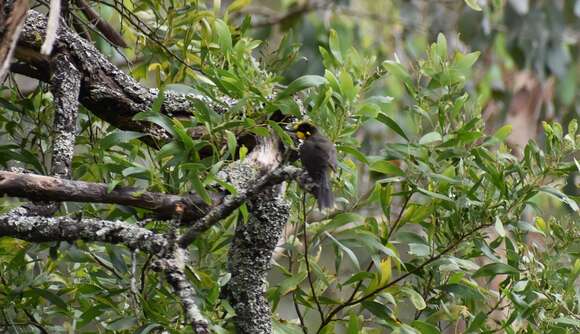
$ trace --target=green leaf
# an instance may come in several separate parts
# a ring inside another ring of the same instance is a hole
[[[272,128],[276,134],[284,144],[285,146],[290,147],[294,147],[294,143],[292,139],[288,133],[276,122],[271,120],[267,122]]]
[[[116,331],[127,330],[133,327],[138,324],[137,319],[134,317],[129,316],[129,317],[120,318],[112,322],[107,325],[107,329],[111,331]]]
[[[135,333],[136,334],[146,334],[150,333],[155,329],[162,329],[164,328],[163,325],[156,323],[152,323],[141,326]]]
[[[235,0],[227,7],[227,11],[230,13],[234,12],[239,11],[251,3],[251,0]]]
[[[297,92],[305,89],[322,85],[323,85],[329,82],[325,78],[317,75],[306,75],[298,78],[288,85],[289,86],[277,95],[276,100],[279,100],[283,98],[291,96]]]
[[[369,168],[370,170],[378,172],[384,174],[391,175],[404,176],[405,174],[399,167],[388,161],[384,160],[379,160],[372,163],[371,164]]]
[[[296,290],[296,289],[299,285],[307,276],[307,271],[300,271],[302,272],[295,273],[293,274],[289,277],[285,279],[280,283],[279,284],[278,288],[281,295],[285,295],[292,291]]]
[[[447,45],[447,41],[445,36],[443,33],[439,33],[437,37],[437,42],[436,47],[438,56],[443,60],[447,58],[447,51],[448,53]]]
[[[422,296],[416,291],[411,288],[406,287],[402,287],[404,288],[401,288],[401,292],[405,293],[409,298],[417,310],[422,310],[426,308],[426,304]]]
[[[484,266],[478,270],[473,274],[473,278],[490,276],[494,276],[502,274],[519,274],[519,271],[515,268],[509,265],[502,263],[492,263]]]
[[[366,156],[361,152],[357,149],[351,146],[345,145],[337,145],[337,150],[344,153],[352,155],[354,158],[365,164],[368,164],[369,162]]]
[[[116,129],[110,133],[105,137],[101,141],[101,147],[106,150],[113,146],[120,144],[129,142],[129,141],[134,139],[143,137],[145,134],[138,132],[131,131],[127,131]]]
[[[202,199],[206,204],[210,205],[212,204],[212,200],[208,192],[201,181],[199,175],[197,171],[193,171],[190,175],[190,181],[195,191]]]
[[[554,320],[554,323],[562,325],[576,327],[574,328],[580,329],[580,320],[569,317],[563,317],[563,316]]]
[[[249,130],[259,136],[266,137],[270,136],[270,132],[268,128],[259,126],[249,129]]]
[[[223,20],[216,19],[214,23],[215,32],[218,44],[223,52],[227,53],[231,50],[232,46],[232,39],[230,31],[228,26]]]
[[[355,313],[351,313],[349,317],[347,332],[349,334],[356,334],[361,333],[361,324],[358,317]]]
[[[389,127],[390,128],[406,140],[409,141],[408,137],[407,136],[404,132],[403,130],[394,120],[383,113],[379,113],[377,117],[377,121],[378,120]]]
[[[479,333],[481,332],[481,328],[487,318],[487,314],[483,313],[484,312],[479,312],[470,323],[469,327],[467,328],[466,333],[470,333],[474,332]]]
[[[343,252],[347,254],[347,255],[355,266],[356,270],[360,270],[360,265],[358,260],[356,256],[353,251],[341,243],[330,234],[329,233],[325,231],[326,236],[330,238]]]
[[[504,237],[506,236],[506,232],[504,228],[503,224],[500,218],[496,216],[495,222],[494,227],[495,225],[495,229],[499,236]]]
[[[228,130],[225,130],[226,137],[227,141],[228,151],[232,159],[234,159],[237,146],[237,141],[236,137],[234,133]]]
[[[321,232],[324,231],[332,231],[347,224],[361,221],[365,218],[355,213],[341,213],[337,215],[330,221],[330,223],[324,225]]]
[[[493,137],[502,142],[511,134],[512,130],[512,125],[510,124],[506,124],[508,125],[505,125],[496,131],[493,135]]]
[[[419,140],[419,144],[421,145],[425,145],[437,142],[439,142],[443,139],[442,138],[441,134],[435,131],[426,134]]]
[[[37,295],[43,298],[58,307],[63,310],[68,310],[68,305],[61,297],[47,289],[45,289],[31,288],[30,292],[35,295]]]
[[[480,56],[480,52],[478,50],[477,52],[467,53],[469,54],[456,53],[454,60],[453,68],[465,74],[468,74],[472,67]]]
[[[350,277],[348,280],[341,284],[344,285],[342,286],[350,284],[375,277],[375,274],[371,273],[364,271],[366,272],[359,272]]]
[[[579,211],[579,207],[577,203],[569,197],[563,193],[556,189],[552,187],[541,187],[539,190],[548,194],[554,197],[567,204],[574,212],[578,212]]]
[[[446,201],[453,203],[455,203],[455,201],[444,195],[438,193],[432,192],[422,188],[418,187],[417,186],[417,190],[422,193],[430,197]]]
[[[482,11],[482,9],[478,3],[478,0],[465,0],[465,2],[468,6],[474,10],[478,11]]]
[[[337,34],[335,30],[331,28],[329,35],[329,47],[330,51],[333,56],[338,62],[342,64],[343,60],[342,54],[340,46],[340,42]]]
[[[403,66],[403,65],[395,61],[387,60],[382,63],[383,67],[392,75],[404,83],[408,90],[414,93],[413,83],[410,75],[407,71]]]
[[[147,121],[155,124],[159,126],[168,132],[174,137],[178,137],[177,133],[174,128],[174,124],[170,118],[158,112],[154,111],[145,111],[135,115],[132,120],[139,121]]]
[[[437,327],[424,321],[416,320],[411,323],[411,326],[416,329],[419,330],[421,334],[441,334],[441,333]]]

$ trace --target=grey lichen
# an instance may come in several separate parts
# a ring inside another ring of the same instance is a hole
[[[123,244],[132,249],[140,249],[153,254],[161,252],[167,245],[166,239],[161,235],[140,227],[120,221],[111,221],[95,219],[77,219],[70,217],[53,217],[28,216],[28,209],[20,207],[0,216],[0,236],[10,236],[25,240],[36,242],[57,241],[72,241],[76,240],[97,241]]]

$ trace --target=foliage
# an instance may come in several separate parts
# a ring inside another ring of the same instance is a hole
[[[250,19],[235,19],[247,1],[235,1],[224,9],[208,7],[196,1],[180,10],[157,1],[136,1],[126,15],[141,15],[149,25],[164,17],[154,35],[137,30],[126,33],[138,43],[133,55],[142,60],[129,72],[139,80],[150,80],[163,91],[153,109],[135,117],[158,124],[174,136],[157,151],[138,141],[142,134],[118,130],[82,110],[72,178],[115,185],[135,185],[152,190],[174,193],[196,192],[207,200],[212,187],[232,187],[218,178],[218,171],[230,161],[243,158],[248,150],[242,139],[248,135],[269,136],[271,130],[288,146],[295,145],[280,124],[269,119],[276,111],[297,118],[308,117],[336,143],[340,158],[333,184],[338,210],[317,215],[315,200],[292,183],[285,194],[293,207],[289,231],[275,257],[267,295],[272,306],[275,333],[301,333],[297,310],[310,333],[333,333],[341,329],[349,333],[441,333],[463,321],[467,332],[546,333],[573,333],[580,330],[580,287],[580,231],[577,198],[562,193],[563,180],[580,168],[576,159],[580,142],[575,119],[564,130],[558,122],[544,123],[545,143],[529,142],[521,160],[513,156],[504,142],[512,129],[506,125],[488,136],[481,115],[482,99],[470,85],[479,52],[463,53],[452,50],[445,35],[439,34],[434,44],[424,46],[420,58],[405,65],[396,59],[382,61],[357,47],[336,30],[325,31],[326,41],[318,50],[324,71],[287,80],[284,75],[294,61],[295,44],[284,39],[277,50],[259,60],[257,54],[266,52],[262,42],[251,37]],[[34,244],[8,238],[0,238],[0,323],[11,332],[29,331],[39,325],[53,332],[91,332],[152,333],[163,328],[174,334],[187,332],[179,304],[160,274],[150,271],[151,258],[118,246],[75,243]],[[18,165],[45,175],[50,145],[51,96],[43,85],[24,96],[12,88],[0,115],[0,165]],[[232,333],[234,312],[227,300],[220,298],[220,289],[228,282],[227,252],[236,223],[243,223],[243,208],[196,240],[190,250],[195,261],[187,267],[204,315],[211,319],[213,332]],[[158,113],[161,100],[167,91],[201,92],[219,103],[224,95],[236,101],[223,113],[215,113],[202,100],[195,101],[196,110],[190,119],[172,119]],[[146,211],[118,205],[66,204],[61,214],[80,212],[85,216],[135,221],[144,219]],[[389,142],[380,137],[378,153],[359,138],[372,127],[389,133]],[[208,135],[193,140],[188,131],[202,126]],[[164,222],[153,221],[146,226],[158,231],[166,229]],[[493,291],[486,283],[499,279],[501,290]],[[503,315],[495,324],[491,314],[500,308]],[[132,277],[138,277],[141,286],[131,290]],[[17,204],[2,198],[5,209]],[[467,1],[470,7],[479,7],[476,1]]]

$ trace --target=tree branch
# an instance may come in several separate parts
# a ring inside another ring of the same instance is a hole
[[[300,169],[292,166],[285,166],[277,169],[267,175],[260,177],[253,182],[249,183],[247,188],[240,189],[240,193],[235,196],[227,197],[221,205],[215,207],[202,218],[198,221],[180,238],[178,242],[181,247],[185,248],[199,236],[199,234],[206,230],[230,214],[250,198],[262,192],[267,188],[285,181],[296,178],[304,172]]]
[[[120,187],[110,190],[107,184],[92,183],[81,181],[75,181],[33,174],[23,174],[4,171],[0,171],[0,196],[5,195],[39,201],[55,201],[60,202],[64,201],[121,204],[151,210],[156,214],[157,218],[164,219],[169,218],[173,215],[175,204],[182,203],[185,207],[183,215],[183,222],[187,223],[203,217],[210,207],[199,197],[195,195],[189,196],[183,196],[143,191],[144,190],[133,187]],[[213,194],[214,203],[220,203],[223,195]]]
[[[23,26],[24,20],[28,7],[28,0],[18,0],[11,3],[13,4],[1,2],[0,7],[0,82],[3,82],[10,65],[12,56],[17,42]]]
[[[52,59],[53,72],[54,74],[51,79],[51,91],[54,97],[55,111],[53,133],[53,146],[51,171],[54,176],[65,179],[69,179],[71,175],[71,167],[74,150],[76,135],[76,124],[78,113],[78,101],[81,82],[81,74],[64,52],[58,52]]]
[[[149,122],[132,120],[134,116],[140,112],[150,110],[159,93],[158,89],[150,89],[141,85],[134,79],[123,72],[105,58],[93,45],[65,26],[61,24],[56,42],[56,47],[67,53],[81,74],[82,78],[79,97],[82,104],[97,116],[120,129],[143,132],[148,135],[142,138],[147,144],[155,147],[170,138],[170,134],[160,127]],[[47,21],[45,15],[29,9],[18,44],[16,58],[43,72],[50,72],[47,61],[39,53],[42,40],[37,36],[43,36],[46,29]],[[236,102],[223,96],[220,101],[215,101],[201,94],[180,94],[167,91],[160,112],[170,117],[190,117],[194,115],[194,108],[193,99],[199,100],[218,113],[222,113]],[[38,75],[38,79],[46,78],[46,75]]]
[[[167,246],[167,240],[162,236],[146,229],[130,224],[119,221],[111,221],[96,219],[77,219],[69,217],[58,217],[54,218],[35,216],[27,216],[26,208],[16,208],[6,214],[0,216],[0,236],[9,236],[32,242],[69,241],[82,240],[92,242],[104,242],[116,244],[123,244],[132,249],[139,249],[154,254],[161,252]]]

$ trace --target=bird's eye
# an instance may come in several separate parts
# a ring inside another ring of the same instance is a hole
[[[311,134],[308,130],[306,133],[307,136],[310,136]]]

